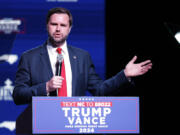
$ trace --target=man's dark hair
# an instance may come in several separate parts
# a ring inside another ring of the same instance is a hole
[[[46,24],[48,24],[49,21],[51,16],[52,15],[56,13],[59,14],[67,14],[69,17],[69,25],[72,26],[73,18],[72,20],[72,15],[69,10],[66,9],[61,7],[55,7],[57,8],[53,8],[49,10],[47,16],[46,20]]]

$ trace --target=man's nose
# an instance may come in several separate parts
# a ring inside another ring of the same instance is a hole
[[[60,31],[61,28],[59,24],[58,26],[57,24],[56,31]]]

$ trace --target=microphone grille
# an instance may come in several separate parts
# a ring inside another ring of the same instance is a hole
[[[62,54],[58,54],[57,58],[58,62],[62,63],[61,62],[63,61],[63,57]]]

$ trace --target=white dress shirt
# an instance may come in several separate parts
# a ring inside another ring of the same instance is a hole
[[[66,75],[67,91],[67,97],[72,97],[72,74],[70,62],[69,55],[67,47],[67,42],[66,42],[61,46],[62,52],[61,50],[64,59],[65,71]],[[50,60],[51,66],[53,73],[54,76],[56,72],[56,65],[55,67],[57,60],[57,58],[58,54],[56,50],[58,48],[53,47],[48,41],[47,48]]]

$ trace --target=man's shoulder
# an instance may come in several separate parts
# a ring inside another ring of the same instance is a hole
[[[89,55],[89,52],[85,50],[74,46],[68,45],[68,50],[70,51],[74,51],[72,52],[80,54],[85,55]]]
[[[24,52],[23,52],[22,56],[30,56],[30,57],[35,55],[39,55],[40,53],[44,51],[44,45],[38,45],[37,47],[30,49]]]

